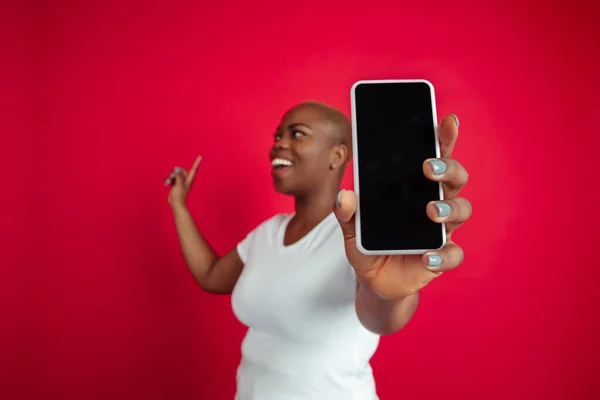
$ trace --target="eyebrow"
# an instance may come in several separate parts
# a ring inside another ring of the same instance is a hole
[[[312,130],[312,129],[309,125],[302,123],[292,123],[287,126],[288,129],[293,129],[297,127],[302,126],[309,129],[311,132]],[[281,127],[279,125],[277,129],[279,131]]]

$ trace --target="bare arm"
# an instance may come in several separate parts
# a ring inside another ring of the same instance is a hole
[[[217,254],[203,237],[198,229],[192,216],[189,210],[185,205],[177,204],[172,207],[174,218],[181,247],[185,261],[194,278],[203,289],[208,292],[218,294],[230,294],[232,291],[243,268],[243,263],[238,254],[235,248],[230,251],[221,257]]]
[[[198,229],[192,215],[186,205],[186,200],[195,178],[201,158],[197,158],[189,173],[183,169],[177,168],[167,179],[166,184],[173,185],[169,194],[169,203],[173,212],[177,232],[185,261],[193,276],[200,286],[207,292],[219,294],[228,294],[232,292],[243,267],[243,263],[238,254],[236,247],[220,258],[204,238]]]
[[[385,335],[394,333],[400,330],[408,323],[415,313],[419,302],[419,293],[417,292],[401,299],[395,300],[390,300],[382,298],[365,283],[357,279],[356,309],[359,320],[370,331],[380,335]]]

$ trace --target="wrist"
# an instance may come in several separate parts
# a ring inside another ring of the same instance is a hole
[[[378,300],[380,301],[387,300],[387,298],[378,293],[369,282],[362,279],[358,279],[358,291],[362,293],[365,296],[374,300]]]
[[[399,292],[395,290],[394,291],[393,295],[389,295],[383,294],[391,291],[388,289],[382,288],[384,293],[378,291],[376,287],[369,282],[362,279],[358,279],[358,291],[362,292],[362,296],[366,297],[371,301],[392,303],[401,302],[408,298],[415,296],[418,296],[418,291],[414,291]]]
[[[186,201],[178,201],[176,202],[170,203],[171,208],[173,212],[176,212],[187,211],[187,206],[185,202]]]
[[[376,291],[373,287],[367,283],[359,281],[355,305],[358,317],[362,324],[370,331],[380,335],[387,335],[398,331],[404,327],[412,317],[419,302],[419,291],[401,296],[391,298],[383,296]]]

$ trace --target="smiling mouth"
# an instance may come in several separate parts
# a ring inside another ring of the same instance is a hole
[[[294,165],[292,161],[280,158],[274,158],[271,163],[273,168],[276,169],[281,169],[289,167],[291,167]]]

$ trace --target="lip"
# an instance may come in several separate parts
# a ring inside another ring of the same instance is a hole
[[[271,175],[273,179],[277,181],[282,180],[288,179],[292,173],[293,167],[283,167],[279,168],[272,168],[271,171]]]
[[[280,152],[274,151],[270,153],[271,170],[271,174],[274,179],[283,179],[287,178],[292,171],[295,166],[294,158],[284,152]],[[287,161],[293,165],[280,165],[274,166],[273,163],[276,159]]]
[[[283,165],[273,166],[271,163],[271,173],[273,177],[278,178],[283,178],[287,176],[293,170],[294,166],[293,161],[288,158],[282,157],[273,157],[271,161],[272,162],[277,159],[284,160],[288,161],[292,163],[292,165]]]
[[[294,159],[286,154],[278,152],[273,152],[270,154],[270,158],[271,164],[273,169],[277,169],[287,167],[293,167],[295,164]],[[273,166],[274,160],[278,160],[282,161],[283,163],[283,167],[281,162],[277,166]],[[289,164],[288,163],[292,165],[286,165],[284,164]]]
[[[272,161],[275,159],[281,159],[293,162],[293,158],[292,157],[281,154],[277,154],[275,153],[270,155],[270,160]]]

